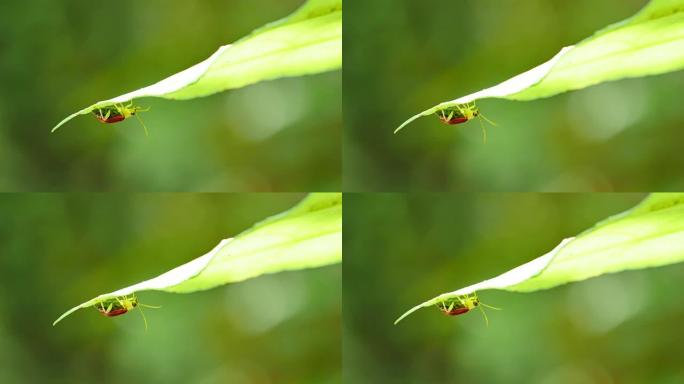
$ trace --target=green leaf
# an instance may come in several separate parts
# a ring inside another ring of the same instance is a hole
[[[684,193],[657,193],[651,195],[632,209],[604,220],[574,238],[565,239],[549,253],[495,277],[451,292],[442,294],[416,306],[401,316],[395,324],[418,309],[435,305],[445,300],[487,289],[496,289],[517,292],[530,292],[554,287],[564,284],[583,280],[609,273],[667,265],[684,261]]]
[[[129,295],[140,291],[153,290],[180,293],[188,293],[212,288],[229,283],[238,282],[265,274],[324,266],[341,262],[342,256],[342,195],[338,193],[313,193],[291,209],[262,221],[235,237],[223,240],[208,253],[156,277],[113,292],[100,295],[71,309],[58,318],[53,325],[77,310],[97,305],[117,297]]]
[[[621,22],[608,26],[574,46],[565,47],[551,59],[545,63],[492,87],[449,101],[441,103],[409,119],[396,129],[395,133],[411,122],[422,116],[427,116],[448,108],[486,98],[502,98],[512,100],[530,100],[547,97],[572,90],[576,90],[607,81],[658,74],[684,69],[684,0],[652,0],[636,14]]]
[[[53,132],[70,120],[79,115],[89,114],[96,109],[118,104],[124,104],[141,97],[159,97],[169,99],[190,99],[209,95],[226,90],[239,88],[265,80],[319,73],[341,68],[342,62],[342,0],[309,0],[288,17],[261,27],[233,44],[223,46],[207,59],[189,68],[156,83],[111,99],[100,101],[81,110],[67,117],[53,128]]]

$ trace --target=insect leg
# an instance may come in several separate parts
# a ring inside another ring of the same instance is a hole
[[[463,107],[459,104],[457,104],[456,107],[458,110],[460,115],[466,117],[467,117],[465,113],[465,108],[461,108]]]
[[[123,106],[125,105],[121,103],[114,106],[116,107],[118,113],[123,116],[125,117],[128,115],[125,113],[128,109],[127,106]]]
[[[119,303],[120,307],[126,309],[127,311],[133,308],[131,301],[128,298],[128,296],[124,296],[122,297],[116,297],[117,302]]]

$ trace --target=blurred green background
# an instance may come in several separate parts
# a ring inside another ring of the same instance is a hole
[[[289,208],[302,198],[304,194],[68,194],[5,194],[0,201],[0,383],[340,383],[341,337],[341,267],[337,266],[268,275],[203,292],[188,294],[143,292],[138,295],[140,302],[164,307],[144,311],[150,326],[147,332],[138,312],[112,318],[103,317],[94,309],[80,310],[53,327],[52,322],[67,309],[97,295],[150,278],[208,252],[222,239],[239,233],[260,220]]]
[[[112,125],[101,124],[93,116],[79,116],[52,135],[49,130],[68,115],[88,105],[153,83],[206,59],[220,46],[235,41],[266,23],[285,17],[302,4],[304,0],[209,0],[180,2],[123,0],[114,2],[79,0],[60,1],[30,0],[0,2],[0,191],[284,191],[339,190],[341,183],[341,71],[272,81],[199,99],[180,101],[147,98],[136,100],[136,105],[151,106],[151,111],[140,115],[151,132],[148,139],[135,119]]]
[[[432,0],[414,1],[375,0],[346,2],[344,25],[344,181],[346,190],[361,191],[595,191],[684,190],[681,172],[684,167],[680,138],[683,120],[680,92],[684,87],[684,72],[608,83],[546,99],[524,102],[489,99],[477,103],[484,115],[499,124],[488,128],[489,140],[484,145],[478,121],[456,126],[445,126],[435,117],[422,117],[396,136],[391,133],[404,120],[440,102],[450,100],[496,84],[548,60],[564,46],[575,44],[599,29],[630,16],[646,4],[646,0],[551,0],[504,1],[496,0]]]
[[[578,234],[602,219],[630,208],[644,197],[639,194],[417,194],[409,196],[396,194],[346,194],[344,203],[343,378],[348,383],[538,383],[546,384],[607,383],[684,383],[684,334],[680,331],[684,315],[681,297],[681,283],[684,278],[684,267],[680,265],[608,275],[543,291],[524,294],[499,291],[482,291],[479,296],[483,302],[504,309],[500,311],[488,310],[489,328],[478,311],[455,317],[444,316],[437,308],[421,309],[395,326],[394,320],[411,307],[444,292],[452,291],[494,276],[548,252],[564,238]]]

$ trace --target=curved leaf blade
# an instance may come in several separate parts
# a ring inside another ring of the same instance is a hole
[[[561,51],[548,61],[534,68],[494,86],[474,93],[455,100],[441,103],[412,117],[400,125],[393,133],[396,133],[410,123],[423,116],[428,116],[436,113],[443,109],[485,98],[504,98],[508,95],[516,94],[522,92],[540,82],[566,53],[574,47],[564,47]]]
[[[549,253],[495,277],[457,290],[439,295],[414,307],[402,315],[395,323],[421,308],[434,305],[444,300],[487,289],[496,289],[517,292],[529,292],[551,288],[568,283],[580,281],[605,274],[629,270],[649,268],[683,262],[684,258],[684,193],[657,193],[651,195],[630,210],[603,220],[584,232],[573,238],[565,239]]]
[[[54,325],[78,309],[90,307],[113,298],[147,290],[153,290],[177,293],[187,293],[209,289],[226,284],[241,281],[262,275],[284,271],[313,268],[342,262],[342,195],[338,193],[315,193],[308,196],[294,207],[282,213],[263,220],[234,238],[222,240],[216,247],[206,254],[156,277],[109,293],[102,294],[71,309],[59,317],[53,324]]]
[[[125,104],[137,98],[148,97],[182,100],[206,96],[223,91],[242,87],[262,81],[319,73],[339,69],[342,64],[342,0],[309,0],[288,17],[261,27],[233,44],[222,46],[206,60],[149,86],[109,99],[97,102],[65,118],[52,129],[53,132],[70,120],[79,115],[89,114],[96,109],[118,104]]]
[[[651,0],[648,4],[632,17],[604,28],[576,45],[564,48],[550,60],[535,68],[492,87],[449,101],[441,103],[409,119],[396,129],[395,133],[417,118],[430,115],[450,107],[486,98],[500,98],[523,101],[543,98],[605,82],[626,78],[647,76],[684,69],[684,0]]]

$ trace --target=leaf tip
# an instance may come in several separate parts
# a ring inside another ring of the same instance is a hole
[[[63,315],[61,316],[55,320],[52,324],[53,327],[57,325],[65,316],[66,315]]]
[[[414,116],[407,120],[394,130],[394,134],[396,134],[402,129],[406,126],[420,117],[424,115],[422,113],[420,114],[414,115]]]
[[[430,301],[423,303],[416,306],[407,311],[403,314],[396,320],[395,319],[394,325],[395,325],[408,316],[419,309],[425,307]]]
[[[50,133],[53,133],[65,123],[66,121],[63,120],[51,129]]]
[[[71,314],[79,309],[84,308],[84,304],[77,306],[72,308],[63,314],[57,319],[54,321],[52,325],[54,326],[62,320]]]
[[[69,121],[79,114],[83,111],[79,111],[79,112],[72,114],[65,118],[61,121],[53,128],[52,127],[51,133],[54,133],[56,130]]]

